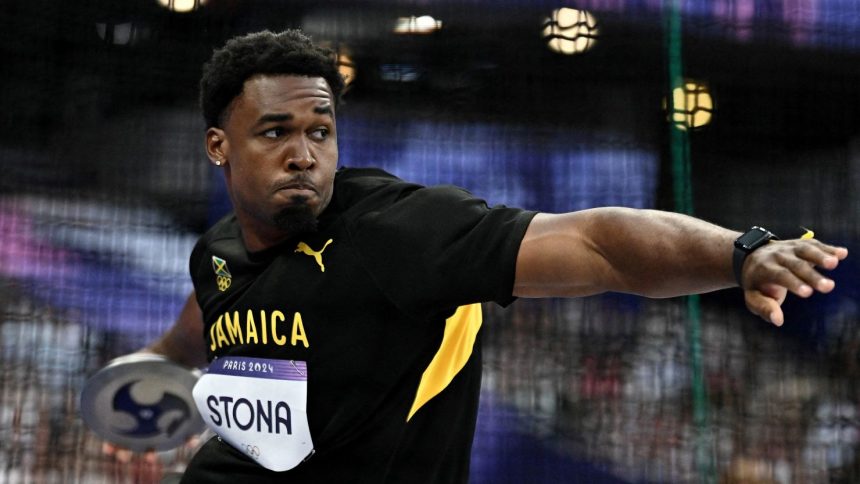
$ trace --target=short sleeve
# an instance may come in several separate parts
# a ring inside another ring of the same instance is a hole
[[[478,302],[494,301],[501,305],[508,305],[516,298],[512,296],[517,256],[522,239],[535,212],[501,206],[489,207],[483,200],[476,198],[463,189],[449,186],[419,188],[381,209],[368,212],[355,220],[350,232],[362,264],[389,299],[406,313],[418,313]]]

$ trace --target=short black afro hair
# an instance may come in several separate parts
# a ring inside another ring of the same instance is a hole
[[[207,127],[221,127],[225,113],[233,99],[240,95],[246,80],[258,74],[277,75],[281,74],[314,77],[321,77],[326,80],[331,89],[335,103],[339,102],[344,86],[344,82],[337,68],[337,58],[331,50],[313,44],[310,38],[298,30],[288,30],[278,33],[263,31],[249,34],[230,39],[223,48],[216,50],[209,61],[203,67],[203,72],[200,83],[200,104]]]

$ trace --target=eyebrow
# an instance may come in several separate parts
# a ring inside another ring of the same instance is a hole
[[[290,113],[272,113],[262,115],[254,124],[255,128],[268,123],[274,123],[290,121],[294,119],[294,115]],[[315,114],[326,115],[333,117],[333,111],[331,105],[328,104],[320,106],[316,106],[312,109]]]
[[[332,116],[333,113],[332,108],[330,104],[325,104],[327,105],[318,106],[314,107],[313,111],[317,114],[326,115]]]
[[[277,122],[291,121],[294,117],[291,113],[285,113],[283,114],[264,114],[255,122],[254,127],[257,127],[268,123]]]

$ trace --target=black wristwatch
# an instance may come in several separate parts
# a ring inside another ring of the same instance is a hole
[[[765,228],[754,226],[734,241],[733,262],[733,269],[735,278],[739,286],[743,287],[741,279],[743,265],[747,256],[755,250],[773,240],[780,240],[777,236]]]

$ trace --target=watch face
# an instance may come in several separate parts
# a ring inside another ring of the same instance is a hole
[[[739,237],[735,242],[736,247],[749,251],[759,247],[773,238],[773,235],[768,231],[760,227],[754,227]]]

